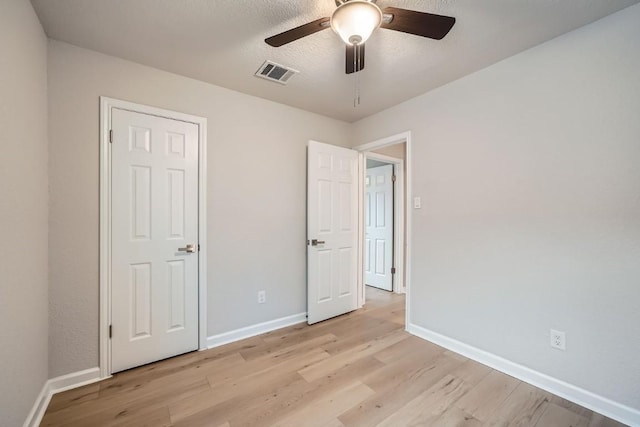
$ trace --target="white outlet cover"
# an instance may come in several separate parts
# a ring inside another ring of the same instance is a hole
[[[413,198],[414,209],[420,209],[421,207],[421,197],[417,197],[417,196]]]
[[[552,329],[550,331],[550,344],[552,348],[555,348],[561,350],[566,350],[566,341],[565,332],[559,331]]]

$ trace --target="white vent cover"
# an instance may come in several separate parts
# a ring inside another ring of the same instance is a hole
[[[277,82],[283,84],[287,84],[288,80],[295,74],[299,73],[299,71],[283,66],[267,60],[263,64],[255,74],[258,77]]]

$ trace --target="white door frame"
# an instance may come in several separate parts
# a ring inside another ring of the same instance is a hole
[[[385,162],[394,166],[393,174],[397,177],[393,185],[393,259],[393,266],[396,267],[396,274],[392,275],[392,291],[396,293],[405,293],[404,285],[404,251],[401,250],[404,246],[404,160],[376,153],[368,152],[364,152],[364,158],[365,165],[364,172],[366,180],[366,160],[370,159]],[[366,214],[366,207],[364,207],[362,212]]]
[[[406,199],[400,203],[406,212],[406,221],[404,225],[406,232],[405,251],[395,251],[401,253],[406,259],[404,272],[403,270],[406,298],[405,302],[406,307],[405,329],[409,323],[410,316],[411,238],[412,211],[410,203],[412,196],[411,130],[387,137],[354,147],[354,149],[360,152],[359,157],[360,178],[359,189],[359,201],[360,235],[358,249],[358,262],[360,267],[358,271],[358,287],[359,307],[363,306],[365,301],[364,296],[364,251],[365,221],[364,190],[366,170],[366,157],[382,156],[369,151],[401,143],[406,143],[406,149],[404,165],[406,172]],[[405,215],[398,209],[398,216],[400,220],[395,223],[401,225]],[[402,259],[395,258],[396,265],[401,265]],[[404,198],[404,190],[400,196]],[[402,248],[399,244],[396,248]],[[397,176],[402,175],[397,172]]]
[[[112,108],[116,108],[196,124],[199,130],[198,199],[198,242],[200,246],[198,268],[199,296],[199,351],[207,348],[206,338],[207,314],[207,285],[206,192],[206,182],[207,160],[206,150],[207,122],[206,118],[191,115],[133,103],[101,96],[100,101],[100,220],[99,245],[100,259],[99,270],[100,306],[99,341],[99,361],[100,375],[103,379],[111,376],[111,342],[109,338],[109,326],[111,322],[111,194],[111,150],[110,137]]]

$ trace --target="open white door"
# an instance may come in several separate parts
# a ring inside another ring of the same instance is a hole
[[[365,185],[365,284],[392,292],[393,233],[393,164],[366,169]]]
[[[198,126],[195,124],[114,108],[112,112],[112,262],[111,273],[112,373],[136,366],[198,349]]]
[[[308,150],[308,191],[307,195],[308,205],[307,215],[308,265],[307,293],[308,297],[308,323],[311,324],[355,310],[357,306],[357,294],[358,194],[358,155],[356,151],[313,141],[309,141]]]

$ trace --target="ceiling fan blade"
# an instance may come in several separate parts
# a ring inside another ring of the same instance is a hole
[[[286,44],[325,29],[329,27],[330,17],[324,17],[316,20],[281,33],[278,34],[265,39],[266,43],[274,47],[279,47]]]
[[[388,7],[383,10],[383,14],[388,14],[393,15],[393,19],[387,23],[383,22],[380,28],[384,28],[439,40],[443,38],[448,33],[455,23],[456,19],[452,17],[433,14],[392,7]]]
[[[365,47],[364,43],[357,45],[346,45],[346,74],[350,74],[356,72],[358,72],[364,69],[365,61]]]

